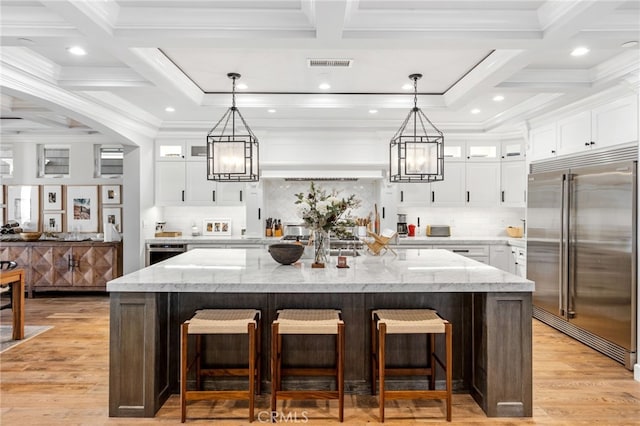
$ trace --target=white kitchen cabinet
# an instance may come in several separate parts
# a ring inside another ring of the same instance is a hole
[[[466,199],[467,205],[474,206],[497,206],[499,202],[500,174],[500,162],[492,162],[490,163],[466,163]]]
[[[512,264],[511,268],[512,268],[511,272],[523,278],[526,278],[526,249],[518,247],[511,247],[512,259]]]
[[[501,140],[501,159],[503,162],[508,161],[519,161],[524,160],[526,148],[524,139],[509,139],[507,140]]]
[[[530,160],[533,161],[555,157],[557,155],[556,150],[557,133],[556,130],[556,123],[555,123],[537,128],[531,129],[530,134],[529,148],[528,151]]]
[[[177,140],[156,140],[155,148],[156,152],[156,161],[170,161],[177,162],[185,160],[186,145],[185,141]]]
[[[431,191],[431,202],[433,206],[465,206],[466,194],[465,190],[466,186],[465,180],[466,172],[466,164],[463,162],[445,161],[444,168],[444,180],[442,181],[431,183],[430,187]]]
[[[445,161],[464,161],[466,157],[466,141],[455,141],[447,140],[444,146],[444,155]]]
[[[489,248],[489,263],[490,265],[502,270],[513,273],[514,268],[512,267],[513,263],[512,247],[504,244],[499,245],[497,244],[492,244]]]
[[[192,205],[225,206],[244,205],[244,183],[221,183],[207,180],[206,169],[206,162],[194,161],[156,161],[156,204],[161,206],[172,205]]]
[[[599,148],[636,141],[638,140],[638,99],[637,95],[631,95],[615,101],[614,101],[592,110],[591,117],[591,140],[595,142],[592,148]]]
[[[206,161],[207,148],[206,141],[203,137],[201,140],[190,140],[186,142],[186,151],[185,156],[187,161]]]
[[[436,249],[443,249],[448,250],[461,255],[478,261],[482,263],[489,264],[490,258],[490,251],[488,245],[434,245],[433,248]]]
[[[565,155],[591,149],[592,144],[591,133],[591,111],[585,111],[557,121],[557,139],[556,150],[558,155]]]
[[[185,204],[190,205],[212,205],[216,204],[217,188],[216,182],[207,180],[206,166],[206,162],[190,161],[185,162],[186,181],[185,194]]]
[[[157,161],[155,165],[156,169],[155,190],[156,205],[164,206],[169,205],[182,205],[185,200],[185,161],[176,162],[170,161],[165,162]]]
[[[509,207],[526,207],[526,178],[527,177],[525,160],[519,161],[501,162],[501,169],[500,178],[501,184],[500,201],[502,206]]]
[[[400,205],[407,206],[413,206],[424,207],[430,204],[431,194],[429,183],[406,183],[404,184],[398,184],[397,188],[398,202]]]
[[[248,183],[246,186],[246,236],[257,237],[263,237],[265,232],[265,226],[262,219],[264,210],[264,194],[263,187],[261,182],[256,182],[254,183]]]
[[[466,160],[471,162],[478,161],[496,161],[500,160],[500,153],[501,145],[500,141],[467,141],[466,146]]]

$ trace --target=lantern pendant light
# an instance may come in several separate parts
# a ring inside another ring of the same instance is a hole
[[[259,166],[258,161],[259,155],[258,140],[247,124],[236,106],[235,95],[236,80],[242,76],[237,73],[228,73],[227,75],[232,81],[232,105],[207,135],[207,179],[220,182],[255,182],[259,180]]]
[[[444,137],[442,132],[436,128],[417,105],[417,80],[421,78],[423,74],[412,74],[408,77],[414,82],[414,105],[399,129],[390,141],[390,170],[389,177],[391,182],[403,183],[440,181],[444,179]]]

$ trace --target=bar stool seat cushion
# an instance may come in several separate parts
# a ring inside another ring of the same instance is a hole
[[[427,309],[404,309],[400,310],[388,309],[382,309],[372,311],[372,318],[378,317],[377,328],[382,323],[386,324],[386,334],[408,334],[431,333],[444,333],[446,321],[439,317],[435,310]]]
[[[260,311],[251,309],[205,309],[201,310],[197,310],[195,314],[188,322],[188,334],[247,334],[248,331],[247,326],[252,323],[256,326],[255,318],[260,316]]]
[[[274,323],[278,323],[278,334],[338,334],[338,325],[344,323],[340,318],[340,310],[324,309],[286,309],[277,311],[278,315]]]

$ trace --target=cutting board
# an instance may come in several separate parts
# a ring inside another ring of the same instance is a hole
[[[157,232],[155,233],[155,237],[178,237],[182,236],[182,232],[178,231],[170,232],[172,231],[168,231],[164,232]]]

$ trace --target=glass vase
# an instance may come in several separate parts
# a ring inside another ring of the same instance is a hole
[[[314,267],[324,267],[324,265],[329,263],[330,257],[330,241],[329,232],[321,229],[314,231]]]

